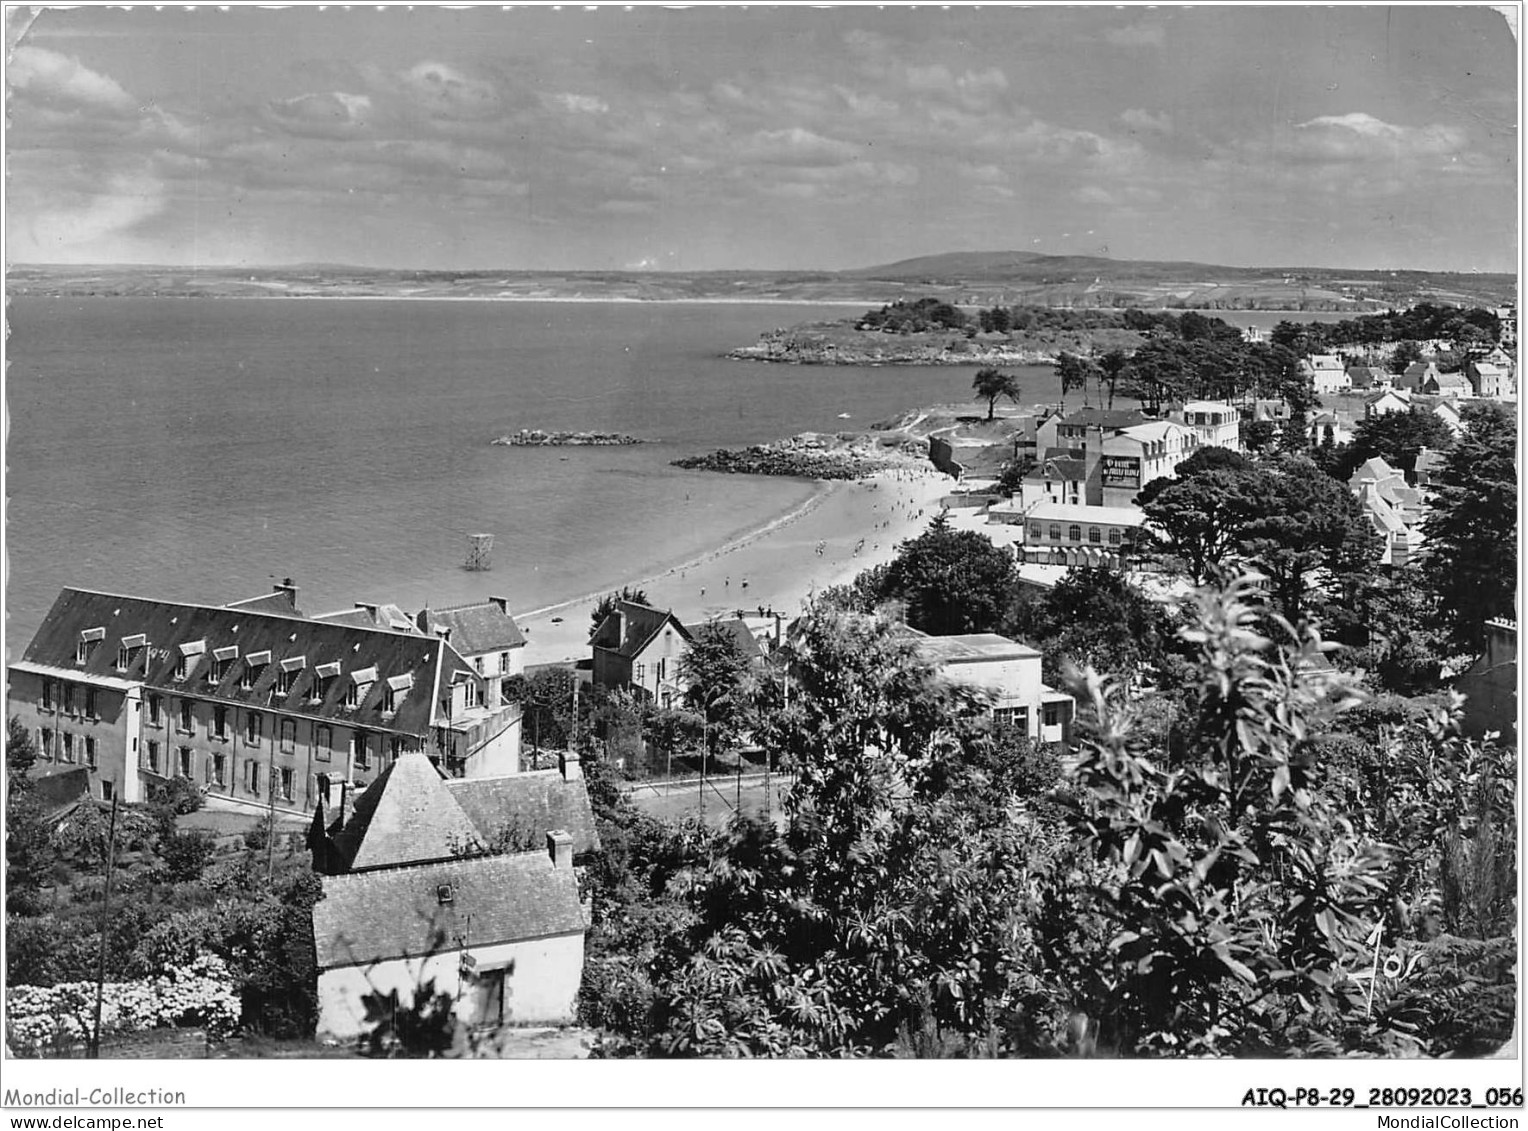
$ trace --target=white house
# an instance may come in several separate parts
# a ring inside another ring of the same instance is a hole
[[[465,759],[466,776],[491,776],[518,771],[522,736],[523,707],[510,693],[510,678],[523,673],[525,640],[507,607],[507,599],[492,596],[484,601],[421,611],[415,621],[419,632],[444,639],[471,665],[481,681],[456,680],[450,690],[450,715],[453,729],[462,733],[472,754]]]
[[[1100,452],[1101,493],[1088,500],[1109,507],[1129,507],[1143,486],[1155,479],[1174,476],[1177,467],[1200,447],[1200,437],[1196,430],[1176,421],[1162,420],[1129,427],[1103,439]]]
[[[1132,546],[1141,538],[1145,520],[1144,512],[1136,506],[1082,506],[1039,502],[1025,513],[1023,537],[1017,548],[1021,560],[1025,562],[1070,566],[1085,565],[1121,567],[1125,564]]]
[[[1466,371],[1471,379],[1474,393],[1481,398],[1500,400],[1510,400],[1515,398],[1515,387],[1509,369],[1489,361],[1477,361],[1469,364]]]
[[[691,641],[690,631],[670,612],[629,601],[620,601],[597,629],[591,641],[593,655],[592,676],[594,684],[611,689],[622,687],[631,688],[664,708],[683,698],[689,687],[680,675],[680,662]]]
[[[906,627],[921,658],[935,666],[943,677],[954,683],[992,694],[994,720],[1016,728],[1025,735],[1047,743],[1068,742],[1075,705],[1071,696],[1047,687],[1041,680],[1041,652],[997,634],[985,633],[934,637]]]
[[[1411,393],[1408,389],[1386,388],[1366,398],[1364,402],[1364,413],[1366,418],[1372,418],[1392,412],[1408,412],[1412,407]]]
[[[310,840],[324,895],[313,907],[313,926],[318,975],[318,1035],[348,1039],[366,1031],[365,995],[396,990],[405,1006],[425,987],[452,998],[458,1020],[475,1027],[565,1023],[574,1019],[582,969],[586,919],[573,866],[574,856],[598,845],[583,783],[572,764],[553,783],[537,773],[488,781],[448,782],[424,755],[404,755],[355,801],[354,811],[325,830],[322,801],[316,809]],[[553,819],[568,827],[546,827]]]
[[[1335,354],[1313,354],[1302,360],[1300,366],[1302,373],[1310,379],[1313,389],[1317,394],[1334,393],[1351,388],[1351,382],[1341,357]]]
[[[1220,447],[1239,452],[1243,449],[1240,437],[1240,415],[1235,407],[1229,404],[1213,401],[1191,401],[1184,404],[1181,409],[1170,413],[1171,418],[1193,429],[1199,435],[1199,447]]]

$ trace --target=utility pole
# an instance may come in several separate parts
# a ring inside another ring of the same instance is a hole
[[[268,798],[267,863],[267,884],[271,885],[273,878],[273,864],[275,833],[276,768],[275,761],[275,744],[272,742],[268,779]]]
[[[110,814],[105,866],[105,879],[101,920],[93,1027],[90,1041],[89,1054],[91,1059],[99,1059],[110,913],[110,905],[114,867],[114,842],[118,811],[118,795],[114,788]]]

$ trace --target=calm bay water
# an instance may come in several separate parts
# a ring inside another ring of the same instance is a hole
[[[615,585],[696,554],[791,508],[812,493],[810,483],[677,470],[667,463],[681,454],[869,423],[921,404],[969,400],[972,368],[774,366],[723,361],[719,354],[778,326],[850,313],[844,308],[726,304],[542,303],[33,298],[10,304],[6,650],[19,655],[63,584],[202,602],[222,602],[266,591],[274,578],[293,576],[309,613],[345,607],[355,600],[397,602],[408,610],[501,594],[522,610]],[[606,449],[517,449],[489,445],[492,437],[523,427],[625,431],[657,443]],[[465,572],[466,534],[495,533],[492,573]],[[1048,366],[1023,373],[1025,401],[1055,398]]]

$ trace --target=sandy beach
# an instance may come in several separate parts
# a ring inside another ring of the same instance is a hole
[[[815,591],[851,580],[860,571],[892,560],[896,545],[921,533],[939,510],[939,501],[953,481],[933,469],[909,465],[908,469],[882,473],[861,481],[824,483],[808,501],[770,524],[697,558],[648,577],[633,577],[628,583],[644,590],[655,607],[672,609],[683,622],[690,623],[743,610],[756,612],[760,606],[793,618]],[[600,594],[589,594],[572,601],[515,614],[527,638],[526,663],[539,664],[587,658],[590,614]]]

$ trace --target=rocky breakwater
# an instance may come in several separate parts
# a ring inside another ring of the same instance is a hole
[[[926,465],[926,442],[921,440],[888,440],[847,433],[835,435],[805,433],[792,438],[741,449],[719,449],[708,454],[685,457],[672,461],[676,467],[740,474],[770,475],[825,480],[857,480],[885,471]]]
[[[549,447],[574,446],[620,446],[646,443],[642,439],[625,434],[581,431],[576,432],[560,431],[548,432],[535,429],[523,429],[517,432],[498,437],[491,441],[492,445],[505,446]]]
[[[978,335],[970,338],[958,332],[895,334],[829,327],[776,330],[763,333],[758,344],[730,350],[725,356],[730,359],[809,365],[977,365],[1054,364],[1056,357],[1055,351],[1026,347],[1003,335]]]

